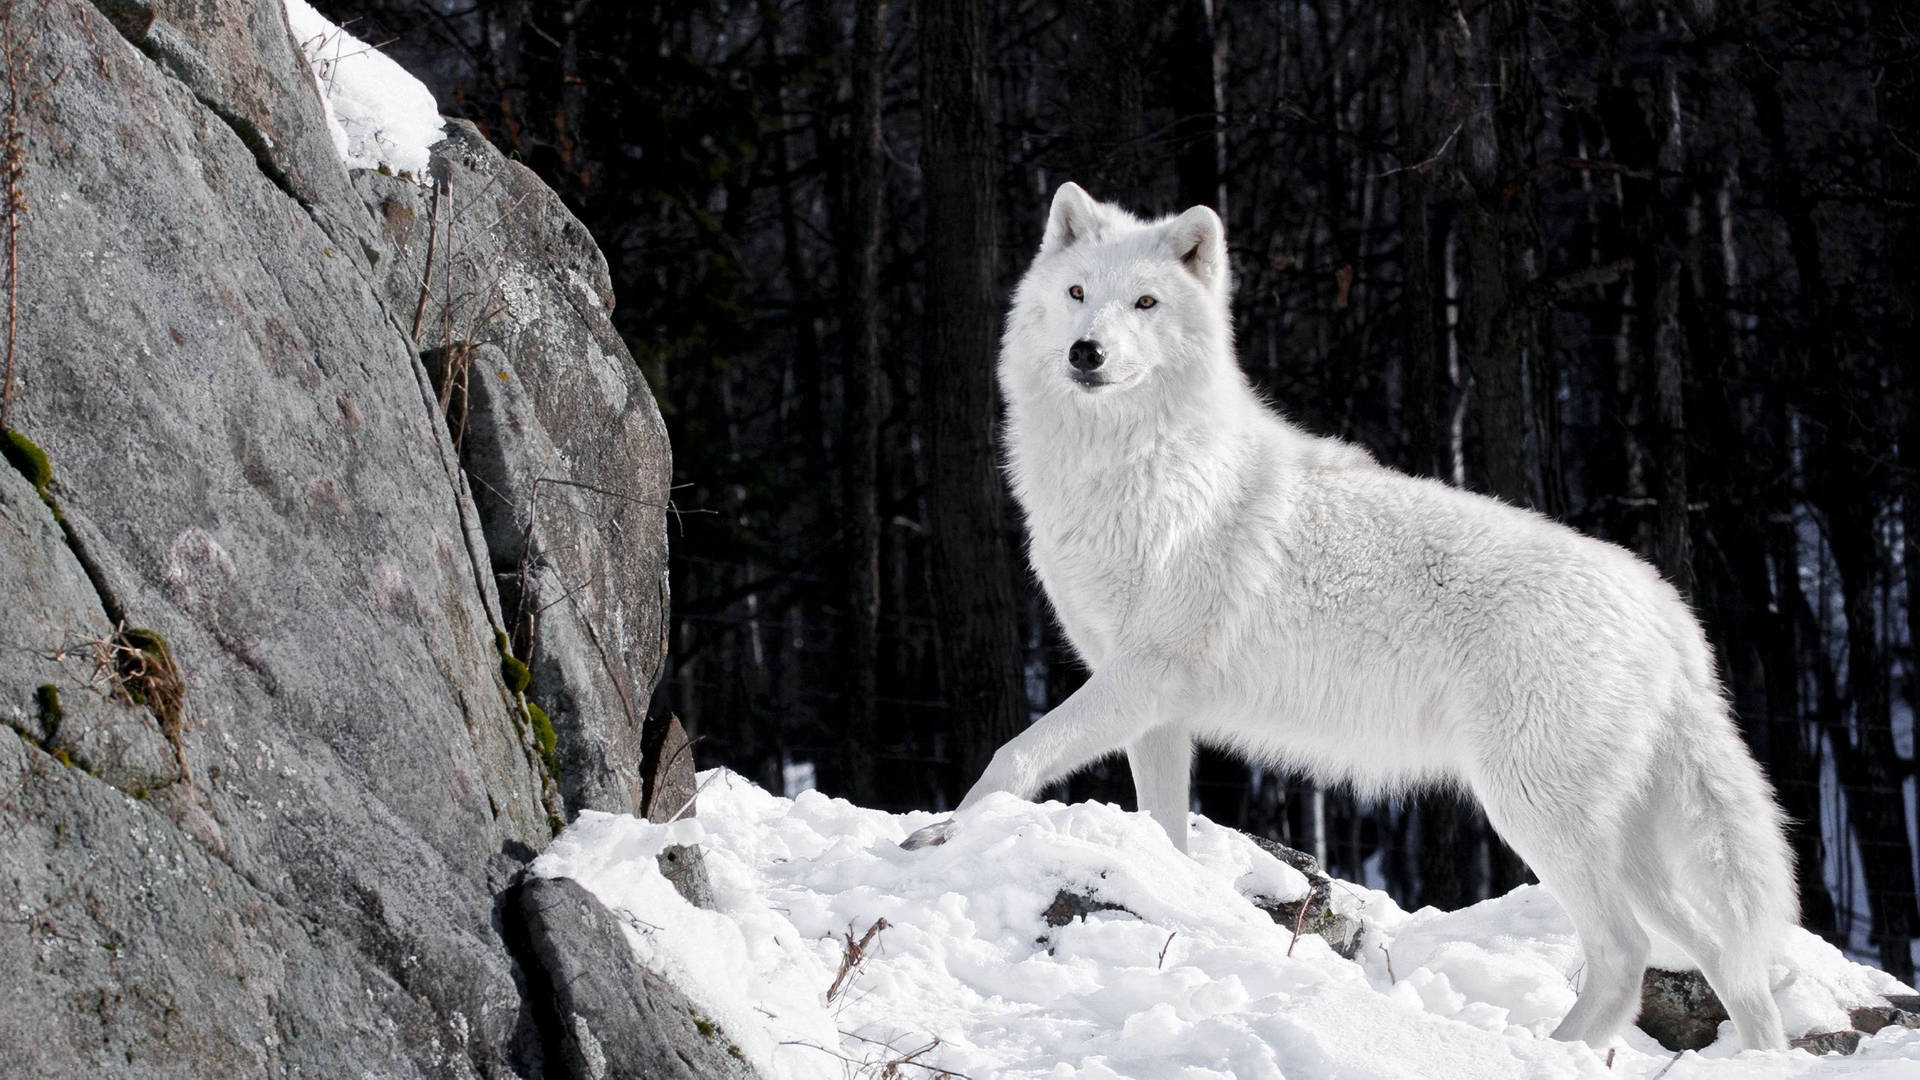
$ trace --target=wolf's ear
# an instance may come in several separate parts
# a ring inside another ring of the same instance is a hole
[[[1168,242],[1174,255],[1188,271],[1210,288],[1220,288],[1225,283],[1227,268],[1223,225],[1214,211],[1206,206],[1195,206],[1176,218],[1166,226]]]
[[[1053,198],[1040,252],[1043,255],[1060,251],[1092,236],[1098,227],[1101,217],[1094,201],[1082,187],[1068,180],[1058,188]]]

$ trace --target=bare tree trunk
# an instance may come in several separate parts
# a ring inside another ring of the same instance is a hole
[[[1224,102],[1222,80],[1225,58],[1225,42],[1220,30],[1220,12],[1226,0],[1178,0],[1176,38],[1178,70],[1172,79],[1176,117],[1174,135],[1181,208],[1207,204],[1225,219],[1227,212],[1227,194],[1223,181],[1226,145],[1223,121]]]
[[[1674,263],[1647,272],[1658,274],[1655,309],[1652,316],[1655,325],[1653,358],[1655,369],[1655,408],[1660,427],[1661,489],[1658,501],[1658,564],[1664,577],[1689,598],[1694,593],[1693,548],[1690,529],[1684,390],[1686,382],[1686,359],[1679,326],[1678,309],[1680,266]]]
[[[1678,234],[1697,237],[1698,225],[1687,208],[1691,193],[1684,181],[1658,179],[1642,183],[1648,201],[1638,208],[1640,241],[1637,245],[1635,280],[1641,302],[1642,337],[1653,366],[1654,410],[1658,426],[1659,479],[1656,556],[1664,577],[1685,595],[1694,593],[1693,550],[1690,527],[1684,392],[1688,359],[1680,319],[1683,261],[1671,238]],[[1671,177],[1682,173],[1683,116],[1674,59],[1664,61],[1654,89],[1652,137],[1656,147],[1648,162],[1657,177]]]
[[[929,0],[919,6],[927,268],[923,388],[931,429],[928,523],[936,610],[940,621],[945,688],[955,713],[958,758],[969,782],[983,770],[997,747],[1025,726],[1027,716],[1012,569],[1005,533],[1005,498],[995,460],[996,403],[993,376],[999,313],[995,276],[995,181],[984,3],[980,0]]]
[[[1529,442],[1548,437],[1539,427],[1529,400],[1552,399],[1546,387],[1530,386],[1530,350],[1538,348],[1534,310],[1527,297],[1537,261],[1538,236],[1534,216],[1531,133],[1535,93],[1529,61],[1530,18],[1525,0],[1490,0],[1483,25],[1476,25],[1468,75],[1482,97],[1466,127],[1467,174],[1473,193],[1466,220],[1469,277],[1468,316],[1471,325],[1469,362],[1478,399],[1488,487],[1493,494],[1519,506],[1539,506],[1537,464]]]
[[[1463,208],[1467,273],[1465,366],[1471,370],[1488,490],[1509,503],[1554,512],[1561,508],[1545,504],[1541,468],[1557,437],[1553,370],[1541,329],[1543,313],[1531,296],[1540,256],[1534,201],[1532,136],[1536,95],[1529,50],[1530,14],[1525,0],[1492,0],[1475,19],[1466,38],[1465,77],[1477,100],[1462,129],[1464,172],[1471,195]],[[1443,853],[1436,844],[1432,854],[1453,861],[1453,872],[1462,876],[1465,901],[1508,889],[1525,880],[1525,865],[1489,831],[1479,817],[1463,806],[1454,810],[1455,826],[1472,838]],[[1423,837],[1448,825],[1448,815],[1429,800],[1422,813],[1435,812],[1431,823],[1423,818]],[[1480,879],[1478,849],[1485,842],[1487,878]],[[1428,849],[1423,847],[1423,879],[1428,877]]]
[[[1403,341],[1405,464],[1411,471],[1455,482],[1451,435],[1452,375],[1443,370],[1436,331],[1440,310],[1435,285],[1429,174],[1443,158],[1428,105],[1436,95],[1428,50],[1433,8],[1417,0],[1402,0],[1397,12],[1403,52],[1400,91],[1398,95],[1400,170],[1396,175],[1403,246],[1401,316]],[[1418,821],[1418,903],[1451,910],[1478,898],[1471,871],[1476,859],[1475,813],[1460,794],[1446,789],[1422,793],[1412,801]]]
[[[1416,474],[1446,478],[1449,473],[1445,435],[1447,397],[1436,333],[1438,310],[1427,173],[1439,152],[1428,107],[1436,89],[1431,85],[1429,49],[1432,7],[1421,0],[1401,0],[1398,9],[1403,69],[1398,97],[1400,169],[1396,175],[1402,242],[1402,273],[1404,282],[1400,312],[1403,331],[1405,465]]]
[[[1882,562],[1874,534],[1875,500],[1871,491],[1857,490],[1835,475],[1820,487],[1833,496],[1823,504],[1834,556],[1841,577],[1848,643],[1847,684],[1853,707],[1852,730],[1833,730],[1830,740],[1840,781],[1846,791],[1849,816],[1854,825],[1881,968],[1905,982],[1915,974],[1910,947],[1920,924],[1916,903],[1913,851],[1907,829],[1903,783],[1906,762],[1898,756],[1893,737],[1888,665],[1880,643],[1873,575]]]
[[[847,695],[847,734],[842,741],[846,791],[853,802],[869,804],[875,789],[877,635],[880,599],[879,563],[878,450],[880,379],[878,309],[880,242],[885,190],[884,138],[881,96],[884,81],[886,0],[857,0],[854,21],[849,221],[851,317],[847,320],[844,431],[846,498],[847,609],[851,632]]]
[[[1795,858],[1802,925],[1836,943],[1842,943],[1835,903],[1824,877],[1826,842],[1820,788],[1819,728],[1808,723],[1802,700],[1801,652],[1796,640],[1794,611],[1806,605],[1800,579],[1801,564],[1792,516],[1784,510],[1771,516],[1766,535],[1767,550],[1760,556],[1773,565],[1757,567],[1763,585],[1776,582],[1771,623],[1773,630],[1764,643],[1769,708],[1776,729],[1770,733],[1769,772],[1790,825],[1789,839]],[[1774,407],[1769,422],[1784,430],[1784,407]],[[1784,437],[1775,445],[1786,446]]]
[[[1468,798],[1448,788],[1420,793],[1411,800],[1409,816],[1418,827],[1401,831],[1418,835],[1418,854],[1408,874],[1417,881],[1418,903],[1451,910],[1484,896],[1493,883],[1474,879],[1484,822]],[[1469,383],[1468,365],[1462,360],[1464,328],[1456,313],[1465,298],[1458,270],[1460,260],[1458,214],[1441,215],[1438,259],[1445,358],[1435,357],[1433,368],[1434,401],[1430,407],[1437,419],[1432,450],[1438,477],[1455,486],[1466,486],[1465,423]],[[1508,880],[1522,876],[1513,859],[1500,858],[1494,870],[1504,892]],[[1504,845],[1495,838],[1496,851],[1505,853]],[[1430,210],[1422,195],[1421,211]]]
[[[1140,201],[1145,155],[1143,92],[1146,82],[1141,67],[1142,50],[1139,31],[1143,0],[1110,0],[1106,3],[1070,4],[1068,16],[1077,38],[1069,55],[1070,73],[1076,85],[1073,134],[1076,176],[1071,177],[1089,188],[1096,197],[1127,203]]]

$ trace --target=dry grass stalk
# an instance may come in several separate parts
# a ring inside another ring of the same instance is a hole
[[[172,751],[181,781],[191,786],[192,780],[181,737],[186,729],[185,686],[166,639],[157,632],[146,628],[128,628],[122,621],[110,636],[95,638],[82,643],[90,652],[95,665],[88,684],[112,699],[130,705],[145,707],[155,718]]]
[[[473,342],[466,340],[448,341],[443,349],[438,404],[447,421],[454,448],[457,453],[462,445],[470,411],[468,391],[471,360],[475,347]]]
[[[845,948],[838,973],[826,993],[826,1001],[831,1002],[838,995],[849,978],[865,960],[868,948],[878,933],[890,926],[884,918],[876,920],[856,942],[850,923],[845,938]]]
[[[916,1060],[941,1046],[941,1039],[936,1036],[928,1042],[913,1050],[902,1052],[890,1044],[855,1033],[848,1032],[844,1035],[887,1050],[892,1056],[880,1061],[865,1063],[863,1070],[879,1070],[873,1073],[875,1080],[903,1080],[908,1074],[902,1071],[904,1066],[912,1066],[931,1074],[932,1080],[972,1080],[967,1075],[947,1070]]]
[[[498,341],[496,337],[480,335],[481,328],[494,323],[508,310],[500,291],[505,265],[496,266],[491,274],[484,277],[467,251],[456,243],[453,183],[450,177],[433,182],[429,216],[429,233],[426,259],[410,333],[416,349],[424,347],[421,336],[435,288],[436,269],[439,275],[439,344],[442,360],[435,391],[456,451],[462,446],[470,410],[469,393],[472,358],[481,345]],[[471,279],[473,287],[455,292],[455,264],[465,264],[462,279]],[[476,198],[484,199],[498,181],[496,177],[481,188]],[[502,220],[518,206],[518,201],[502,214]]]

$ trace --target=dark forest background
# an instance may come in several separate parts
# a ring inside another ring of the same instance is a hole
[[[1526,505],[1643,553],[1690,596],[1709,629],[1744,731],[1792,815],[1805,924],[1911,980],[1916,936],[1913,719],[1917,614],[1904,570],[1920,563],[1920,381],[1914,313],[1920,198],[1919,14],[1904,0],[1480,0],[1456,6],[1417,0],[1124,0],[1097,6],[1038,0],[680,0],[321,0],[326,12],[427,79],[446,113],[470,119],[560,192],[607,251],[620,297],[617,320],[652,383],[674,436],[672,659],[652,707],[684,718],[705,764],[727,764],[777,791],[805,782],[886,809],[951,806],[998,743],[1083,678],[1024,568],[1019,523],[995,472],[993,358],[1005,293],[1037,245],[1050,193],[1063,179],[1147,213],[1211,204],[1229,223],[1242,363],[1275,403],[1312,429],[1360,441],[1384,461]],[[1335,872],[1384,885],[1403,902],[1455,906],[1506,889],[1525,875],[1471,807],[1444,793],[1373,804],[1208,754],[1198,763],[1197,798],[1206,815],[1319,852]],[[1117,762],[1053,793],[1132,801]]]

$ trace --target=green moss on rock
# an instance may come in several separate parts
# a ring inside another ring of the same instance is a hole
[[[150,628],[134,627],[123,630],[120,635],[121,642],[128,647],[135,648],[171,663],[171,650],[167,639],[159,632]]]
[[[557,746],[557,734],[548,715],[541,706],[531,701],[525,701],[526,714],[541,761],[551,778],[557,784],[561,776],[555,751]]]
[[[543,755],[551,756],[557,744],[557,735],[548,715],[538,704],[528,701],[527,706],[528,715],[531,722],[536,742]]]
[[[44,450],[21,433],[10,428],[0,432],[0,452],[10,464],[26,478],[43,501],[49,501],[47,488],[51,480],[51,469],[48,457]]]
[[[509,637],[504,631],[495,629],[496,644],[501,660],[501,671],[503,679],[511,693],[518,695],[525,692],[531,680],[531,671],[525,663],[513,656]]]
[[[524,693],[530,684],[531,674],[527,665],[509,653],[502,656],[502,674],[510,690],[516,694]]]

